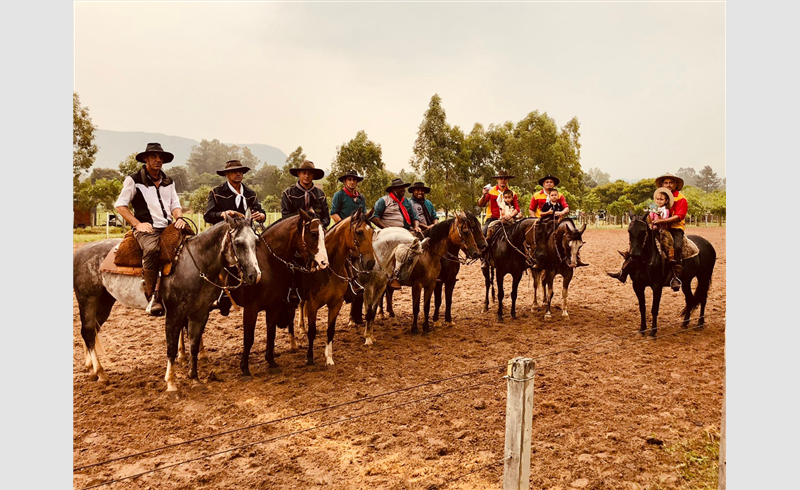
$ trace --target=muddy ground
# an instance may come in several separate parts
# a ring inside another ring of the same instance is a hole
[[[310,371],[306,366],[305,338],[296,352],[291,352],[287,332],[279,329],[276,350],[283,373],[268,375],[264,358],[266,331],[260,316],[251,363],[252,381],[240,380],[239,362],[242,349],[241,310],[225,318],[212,311],[204,338],[208,357],[200,361],[200,383],[193,388],[183,367],[179,372],[180,399],[166,395],[164,321],[117,304],[103,329],[104,364],[111,381],[107,387],[93,381],[85,367],[77,303],[73,315],[74,488],[84,488],[144,473],[100,488],[122,489],[281,488],[370,489],[443,488],[497,489],[502,485],[506,398],[503,364],[517,356],[537,357],[532,436],[531,489],[628,489],[705,488],[718,444],[723,394],[726,294],[725,228],[691,228],[714,244],[718,255],[704,329],[681,331],[678,318],[684,296],[666,289],[661,305],[659,340],[638,337],[638,306],[630,283],[623,285],[604,274],[622,263],[616,250],[627,246],[625,230],[586,230],[582,258],[592,265],[578,270],[570,288],[569,318],[561,317],[561,280],[557,277],[553,319],[545,323],[542,310],[532,310],[532,288],[526,275],[520,286],[517,320],[508,319],[510,297],[506,297],[506,322],[496,323],[493,304],[483,313],[483,280],[478,263],[462,268],[454,295],[454,326],[443,326],[426,335],[410,335],[410,289],[395,293],[396,318],[382,319],[375,328],[376,345],[366,347],[360,330],[347,326],[348,304],[340,313],[334,348],[335,366]],[[483,372],[371,399],[375,396],[479,370]],[[316,363],[324,365],[324,340],[315,344]]]

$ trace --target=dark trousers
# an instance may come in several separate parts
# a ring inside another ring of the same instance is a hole
[[[158,229],[154,228],[152,233],[145,233],[134,230],[134,236],[142,250],[142,265],[143,269],[156,270],[159,266],[160,247],[159,246],[160,235],[164,230],[164,228]]]
[[[489,219],[488,217],[482,227],[482,232],[485,237],[488,231],[489,224],[494,221],[496,221],[500,218],[490,217]]]
[[[670,228],[669,231],[673,239],[674,256],[677,263],[680,264],[682,257],[683,240],[684,234],[684,230],[680,229]]]

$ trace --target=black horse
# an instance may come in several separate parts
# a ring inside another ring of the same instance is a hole
[[[545,319],[551,319],[551,305],[554,292],[553,287],[555,275],[562,275],[562,317],[569,317],[567,309],[569,286],[578,263],[578,253],[583,245],[583,240],[582,236],[586,228],[586,223],[579,230],[571,219],[566,217],[558,221],[547,218],[540,220],[534,227],[534,231],[525,236],[534,251],[534,257],[543,273],[541,280],[544,292],[545,314]],[[534,304],[536,298],[539,279],[538,271],[533,269],[534,279]]]
[[[488,311],[489,303],[489,291],[492,286],[492,272],[497,284],[497,322],[503,322],[503,310],[502,303],[504,296],[503,278],[508,274],[512,274],[511,309],[511,318],[516,319],[516,303],[518,287],[522,274],[534,264],[531,252],[526,241],[526,235],[537,220],[534,218],[525,218],[509,226],[501,226],[494,232],[492,241],[489,245],[486,256],[489,266],[482,269],[485,280],[485,301],[484,312]]]
[[[650,287],[653,293],[653,303],[651,311],[652,323],[651,336],[655,337],[657,333],[657,319],[663,287],[669,287],[671,275],[669,269],[665,267],[665,262],[656,245],[657,233],[651,229],[644,216],[635,216],[628,227],[630,256],[632,260],[629,268],[634,290],[638,300],[641,319],[639,332],[644,336],[646,332],[646,311],[645,288]],[[700,305],[699,328],[705,324],[704,313],[716,258],[716,251],[706,239],[696,235],[685,235],[700,248],[698,254],[682,261],[683,269],[681,274],[682,290],[685,297],[685,306],[682,312],[683,316],[682,328],[687,328],[691,312]],[[691,284],[695,277],[699,281],[693,294]]]

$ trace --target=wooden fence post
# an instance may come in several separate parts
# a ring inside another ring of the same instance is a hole
[[[530,475],[531,441],[535,362],[528,358],[517,357],[508,361],[507,386],[507,394],[504,474],[503,485],[503,490],[527,490],[529,486]]]

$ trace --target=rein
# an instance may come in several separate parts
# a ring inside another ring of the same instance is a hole
[[[500,227],[502,228],[504,236],[508,244],[516,251],[525,258],[526,265],[530,267],[535,266],[535,260],[530,257],[529,252],[530,249],[527,245],[526,241],[523,239],[523,246],[526,250],[526,252],[522,251],[512,243],[507,233],[506,228],[501,222]],[[534,236],[534,244],[535,242],[535,234]]]
[[[287,261],[283,259],[274,252],[264,236],[263,232],[259,237],[259,238],[266,246],[270,253],[281,262],[285,265],[293,272],[296,270],[303,273],[310,273],[314,271],[303,266],[301,266]],[[315,221],[319,222],[318,218],[313,218],[307,225],[303,225],[301,235],[302,250],[305,251],[307,248],[305,242],[305,227],[311,225]]]
[[[239,274],[238,276],[233,275],[226,267],[222,267],[229,275],[237,279],[239,283],[234,286],[223,285],[219,285],[212,281],[201,269],[198,265],[194,257],[190,248],[186,248],[187,252],[195,267],[199,272],[199,276],[204,280],[216,288],[224,290],[228,295],[230,290],[240,288],[244,283],[241,268],[238,267],[239,261],[233,246],[233,230],[229,229],[226,233],[226,247],[230,249],[230,251],[234,258],[235,264],[228,264],[227,267],[237,267]],[[189,238],[185,241],[188,242]]]
[[[469,265],[480,259],[470,259],[466,257],[461,258],[460,253],[461,251],[460,248],[456,255],[454,255],[448,251],[447,251],[445,255],[440,254],[431,249],[432,252],[443,259],[452,262],[456,262],[460,264]],[[462,245],[464,241],[461,229],[458,225],[456,221],[454,221],[453,224],[456,228]]]

